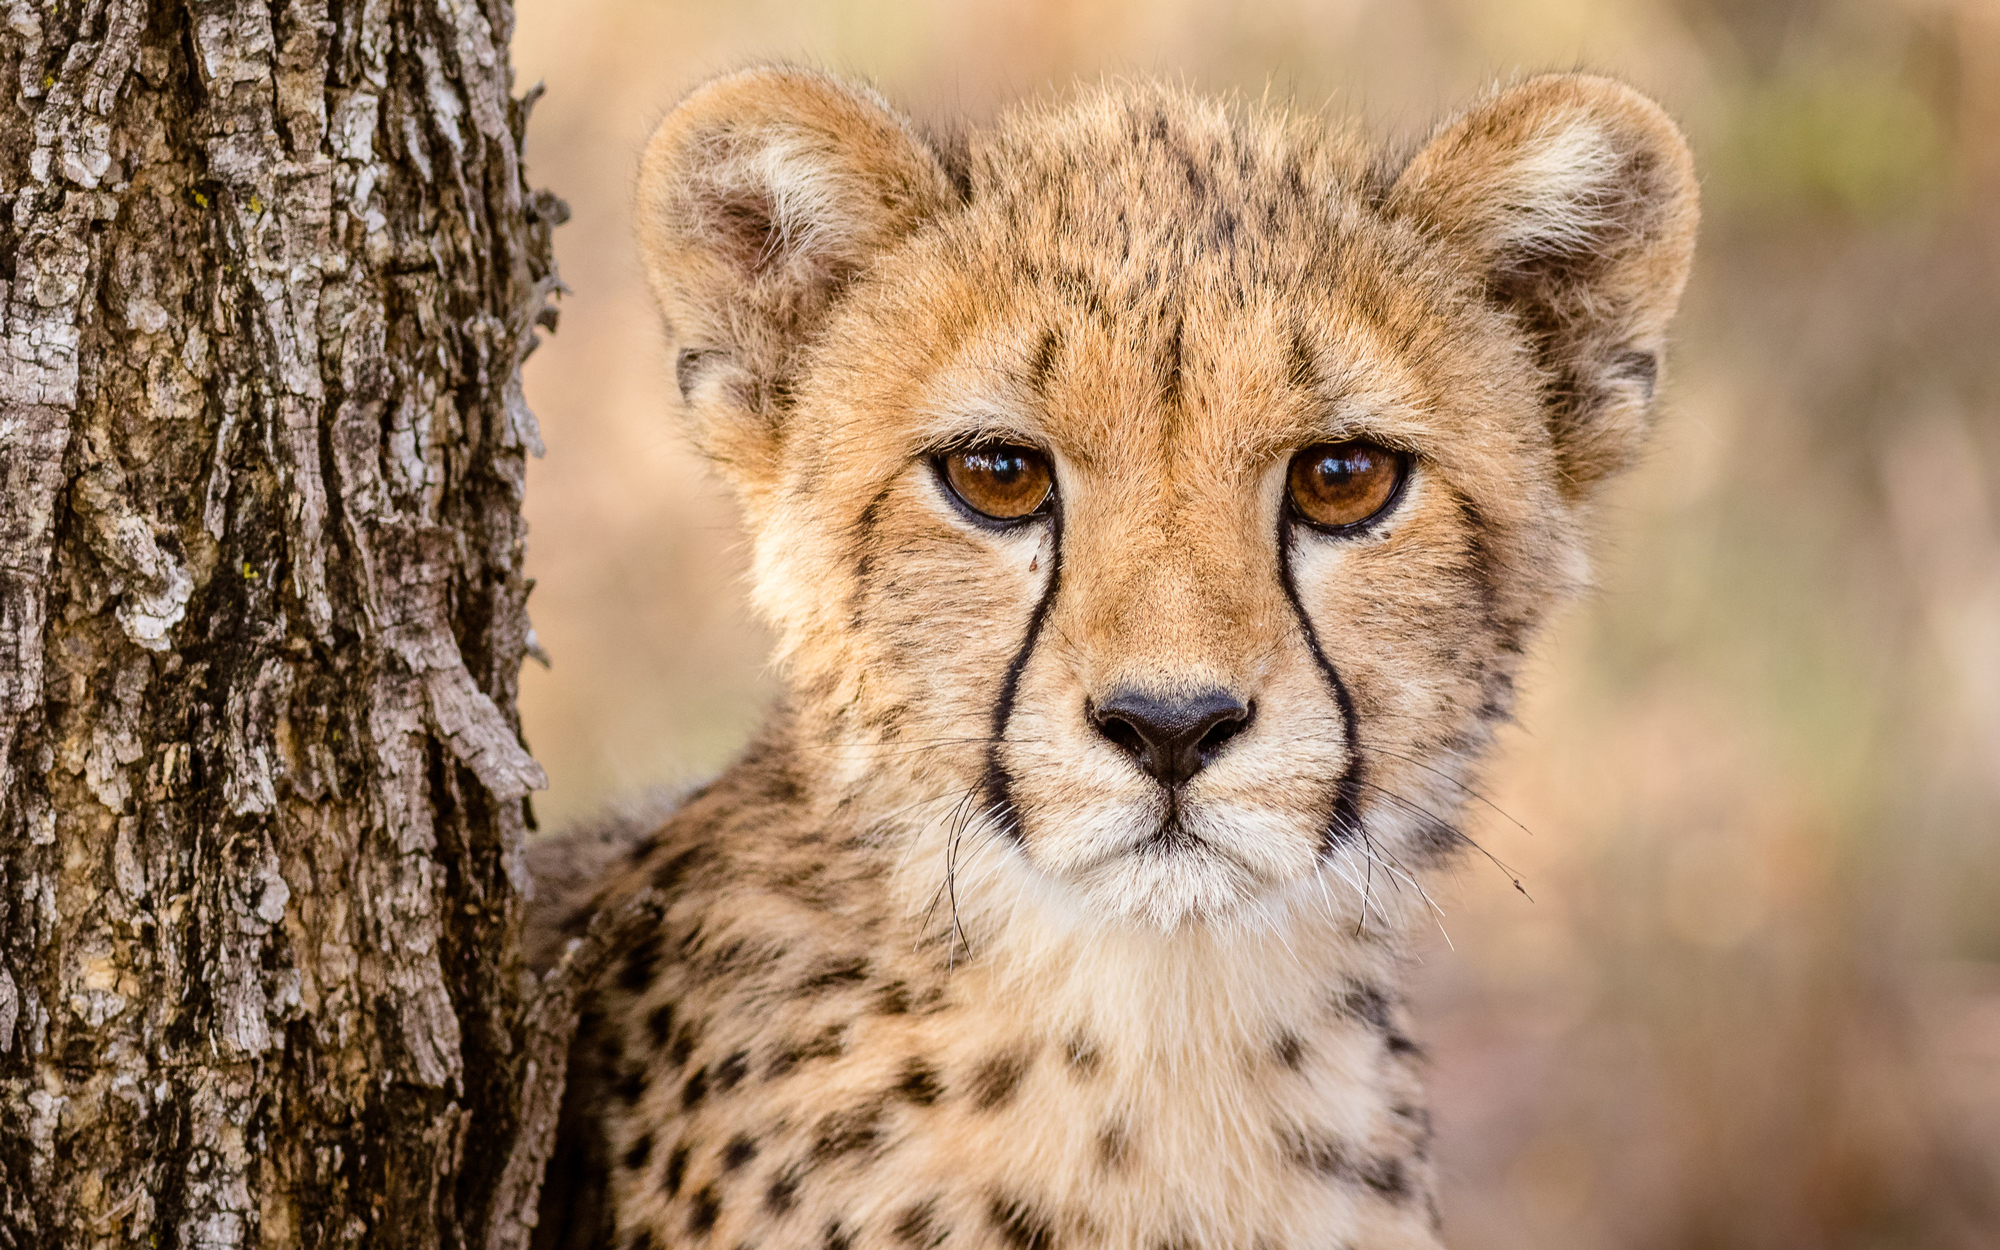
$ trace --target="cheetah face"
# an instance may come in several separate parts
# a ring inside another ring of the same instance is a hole
[[[1127,88],[1007,120],[951,167],[873,96],[799,71],[759,70],[717,81],[683,102],[654,139],[640,183],[644,255],[674,336],[693,432],[739,486],[755,537],[757,602],[778,629],[800,738],[821,745],[831,793],[906,815],[894,834],[941,845],[956,884],[1166,927],[1212,922],[1257,906],[1358,904],[1372,877],[1407,880],[1457,841],[1453,815],[1492,725],[1507,714],[1520,651],[1548,606],[1582,579],[1582,527],[1594,485],[1634,456],[1648,424],[1661,340],[1686,273],[1695,212],[1688,158],[1672,125],[1635,93],[1595,78],[1539,78],[1502,93],[1443,130],[1402,168],[1321,127]]]

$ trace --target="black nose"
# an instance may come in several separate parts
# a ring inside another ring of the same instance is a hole
[[[1184,699],[1165,701],[1127,690],[1089,707],[1090,719],[1101,734],[1128,754],[1141,769],[1169,788],[1180,785],[1212,761],[1228,741],[1248,727],[1254,708],[1227,692],[1209,690]]]

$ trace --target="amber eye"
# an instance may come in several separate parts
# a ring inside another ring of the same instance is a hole
[[[1296,454],[1288,471],[1288,489],[1292,506],[1300,517],[1316,527],[1332,530],[1348,530],[1365,523],[1386,510],[1398,496],[1408,470],[1409,456],[1363,440],[1313,445]]]
[[[1052,493],[1053,473],[1045,455],[1026,446],[995,443],[944,454],[939,460],[942,474],[953,493],[968,507],[985,518],[1001,521],[1021,520],[1041,511]]]

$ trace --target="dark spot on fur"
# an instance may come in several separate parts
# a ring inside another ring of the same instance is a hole
[[[894,981],[883,987],[877,999],[877,1010],[884,1015],[900,1015],[909,1013],[912,1005],[907,985],[901,981]]]
[[[1288,377],[1291,385],[1297,389],[1316,392],[1319,388],[1319,370],[1315,354],[1302,331],[1294,328],[1290,339],[1288,359]]]
[[[870,1151],[879,1144],[881,1137],[879,1125],[881,1109],[875,1105],[828,1114],[818,1124],[811,1154],[813,1160],[824,1161],[853,1153]]]
[[[1096,1138],[1097,1153],[1100,1164],[1109,1171],[1121,1168],[1130,1158],[1132,1145],[1129,1129],[1122,1121],[1112,1121],[1101,1127]]]
[[[705,1100],[708,1092],[708,1073],[705,1067],[696,1070],[686,1081],[681,1092],[681,1101],[683,1110],[693,1110]]]
[[[1025,1202],[994,1195],[989,1202],[989,1217],[1008,1245],[1018,1250],[1053,1250],[1056,1243],[1053,1226],[1044,1215]]]
[[[809,995],[825,991],[839,986],[860,983],[868,978],[869,965],[867,959],[858,957],[834,961],[821,967],[802,980],[798,988],[801,995]]]
[[[782,1215],[790,1211],[796,1202],[798,1190],[802,1181],[801,1169],[796,1164],[780,1170],[770,1181],[765,1193],[764,1204],[769,1213]]]
[[[1038,395],[1045,393],[1048,383],[1053,372],[1061,341],[1054,330],[1047,330],[1043,335],[1038,344],[1030,365],[1029,387]]]
[[[936,1070],[928,1063],[920,1059],[911,1059],[904,1068],[903,1074],[894,1088],[894,1092],[903,1099],[920,1106],[930,1106],[936,1103],[941,1093],[941,1087]]]
[[[656,977],[663,948],[662,936],[656,931],[649,931],[628,952],[621,969],[619,980],[621,988],[635,995],[650,986]]]
[[[788,1074],[804,1062],[812,1059],[836,1057],[843,1051],[844,1025],[832,1025],[812,1039],[788,1043],[780,1047],[768,1061],[765,1072],[766,1079],[774,1079]]]
[[[1384,1039],[1386,1047],[1391,1054],[1401,1057],[1421,1058],[1424,1053],[1420,1045],[1399,1031],[1391,1031]]]
[[[667,1046],[671,1036],[674,1018],[674,1005],[670,1002],[662,1004],[651,1011],[646,1018],[646,1025],[655,1045],[663,1048]]]
[[[625,1170],[635,1172],[643,1169],[649,1160],[653,1147],[653,1139],[651,1133],[642,1133],[623,1155],[622,1162]]]
[[[1357,1154],[1332,1138],[1299,1136],[1289,1144],[1288,1154],[1294,1163],[1321,1176],[1347,1183],[1362,1185],[1387,1200],[1400,1203],[1410,1195],[1410,1186],[1406,1168],[1402,1160],[1388,1157],[1377,1157]]]
[[[679,1144],[670,1154],[663,1178],[663,1188],[668,1197],[677,1196],[683,1182],[690,1149],[686,1144]]]
[[[646,1072],[642,1069],[634,1067],[625,1072],[614,1084],[614,1092],[626,1106],[633,1106],[644,1096],[649,1084]]]
[[[1065,1060],[1070,1069],[1081,1077],[1095,1077],[1102,1065],[1102,1053],[1094,1042],[1081,1034],[1071,1036],[1065,1047]]]
[[[714,1228],[720,1209],[720,1199],[711,1184],[696,1192],[691,1200],[688,1221],[689,1233],[698,1236],[706,1236]]]
[[[756,1157],[759,1147],[748,1135],[739,1133],[730,1140],[722,1153],[721,1162],[724,1171],[735,1171]]]
[[[1350,982],[1335,998],[1335,1009],[1341,1015],[1349,1019],[1365,1023],[1379,1031],[1386,1032],[1391,1028],[1389,1000],[1380,988],[1363,982]]]
[[[948,1235],[949,1229],[939,1225],[937,1221],[937,1199],[932,1199],[911,1206],[901,1213],[892,1227],[892,1234],[900,1242],[917,1250],[931,1250],[942,1243]]]
[[[748,1070],[748,1051],[738,1049],[722,1059],[716,1066],[714,1072],[714,1082],[725,1091],[732,1090],[744,1079]]]
[[[671,1062],[677,1065],[685,1065],[700,1042],[702,1031],[701,1026],[692,1019],[683,1022],[673,1038],[668,1050],[668,1056]]]
[[[850,1250],[851,1239],[838,1220],[828,1222],[823,1231],[822,1242],[822,1250]]]
[[[1274,1048],[1275,1056],[1284,1067],[1297,1072],[1302,1066],[1305,1052],[1303,1041],[1297,1034],[1287,1031],[1281,1034]]]
[[[981,1110],[992,1110],[1001,1107],[1013,1098],[1027,1072],[1032,1056],[1028,1051],[1014,1051],[992,1057],[980,1065],[973,1074],[971,1087],[974,1105]]]

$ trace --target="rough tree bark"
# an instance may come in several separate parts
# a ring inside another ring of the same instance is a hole
[[[517,955],[525,797],[542,775],[521,744],[513,706],[528,629],[519,502],[536,424],[521,399],[519,368],[555,283],[548,240],[562,205],[527,188],[519,161],[528,102],[510,97],[509,0],[0,0],[0,879],[0,1246],[503,1246],[524,1244],[549,1093],[532,1065],[562,1047],[532,1027],[534,988]]]

